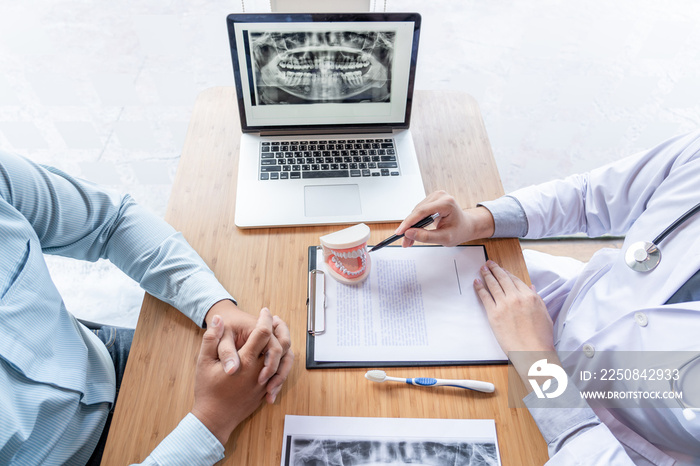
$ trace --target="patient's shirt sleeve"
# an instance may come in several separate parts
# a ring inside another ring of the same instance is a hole
[[[184,236],[163,220],[137,203],[130,197],[74,177],[52,167],[45,167],[18,156],[0,151],[0,196],[22,215],[34,230],[44,253],[91,261],[107,259],[140,284],[145,291],[180,310],[198,325],[203,327],[205,314],[216,302],[226,299],[234,300],[218,281],[206,263],[187,242]]]
[[[212,465],[224,458],[224,447],[216,438],[193,414],[189,413],[171,433],[164,439],[141,465],[146,466],[169,466]]]

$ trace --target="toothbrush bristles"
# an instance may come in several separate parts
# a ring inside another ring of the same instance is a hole
[[[365,374],[365,378],[371,381],[378,382],[384,382],[386,379],[386,373],[382,370],[370,370]]]

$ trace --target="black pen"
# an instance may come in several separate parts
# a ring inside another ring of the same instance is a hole
[[[426,217],[410,227],[408,228],[423,228],[431,224],[439,217],[439,213],[436,213],[427,217]],[[382,241],[370,249],[369,252],[380,249],[390,244],[403,237],[404,237],[404,233],[400,235],[394,235]]]

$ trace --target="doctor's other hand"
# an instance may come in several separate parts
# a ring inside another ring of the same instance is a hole
[[[486,310],[488,319],[495,336],[502,349],[507,355],[512,351],[526,351],[530,352],[543,351],[554,353],[553,336],[553,324],[544,302],[534,289],[528,286],[517,277],[502,268],[490,259],[480,270],[481,278],[474,281],[474,287]]]
[[[235,373],[229,376],[223,369],[223,362],[219,357],[217,349],[224,335],[224,324],[220,316],[214,314],[203,337],[199,356],[197,361],[194,392],[194,404],[191,413],[199,419],[222,444],[226,443],[234,429],[260,406],[266,395],[266,384],[259,383],[259,375],[264,366],[264,358],[263,353],[273,333],[273,319],[268,310],[263,309],[249,338],[239,351],[240,364]]]
[[[494,221],[490,212],[485,207],[479,207],[468,209],[462,209],[451,195],[443,191],[437,191],[432,193],[417,205],[396,230],[395,235],[404,234],[402,247],[410,247],[416,242],[437,244],[450,247],[472,240],[490,237],[494,231]],[[422,219],[436,213],[440,214],[434,223],[435,229],[409,228]]]
[[[223,369],[227,374],[232,375],[238,370],[240,362],[237,350],[245,344],[256,327],[256,320],[254,316],[241,310],[231,300],[222,300],[213,305],[208,312],[205,318],[207,326],[211,325],[213,317],[219,315],[223,325],[223,335],[218,346],[218,355],[223,364]],[[273,404],[293,365],[294,354],[291,348],[290,332],[286,324],[277,315],[272,318],[273,332],[263,352],[264,356],[264,365],[259,375],[259,382],[267,387],[267,402]]]

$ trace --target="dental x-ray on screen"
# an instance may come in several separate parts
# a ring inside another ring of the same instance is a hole
[[[391,74],[395,35],[392,31],[329,31],[310,32],[251,32],[249,37],[253,58],[256,100],[259,105],[276,104],[291,104],[359,102],[388,102],[391,95]]]

